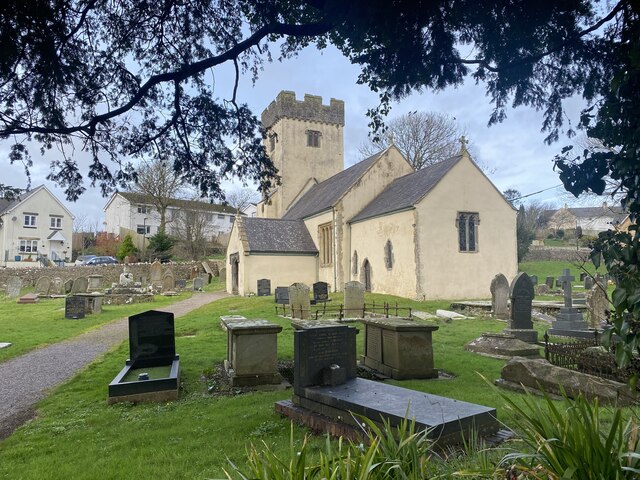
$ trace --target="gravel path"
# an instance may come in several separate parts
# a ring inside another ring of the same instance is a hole
[[[0,364],[0,440],[9,436],[17,427],[35,416],[34,404],[46,396],[48,390],[71,378],[80,370],[102,354],[114,348],[128,338],[128,318],[122,318],[65,341],[40,348]],[[224,292],[195,294],[190,298],[162,308],[163,311],[173,312],[176,317],[182,316],[195,309],[226,296]]]

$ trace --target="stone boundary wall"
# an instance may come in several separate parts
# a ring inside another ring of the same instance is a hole
[[[106,287],[118,282],[124,267],[123,263],[113,265],[81,266],[26,268],[0,268],[0,286],[6,285],[8,277],[16,276],[22,278],[23,286],[35,286],[36,279],[42,276],[48,276],[52,278],[59,277],[64,281],[94,274],[103,275],[102,286]],[[200,261],[163,264],[163,268],[172,270],[175,279],[189,279],[192,267],[198,267],[199,273],[205,273]],[[129,271],[133,274],[134,279],[143,276],[150,279],[150,263],[136,263],[129,265]],[[224,266],[224,260],[209,260],[209,264],[218,263],[219,267]]]
[[[588,248],[582,248],[578,249],[570,247],[560,247],[532,246],[529,251],[525,256],[523,261],[576,261],[578,262],[589,261],[589,257],[591,250]]]

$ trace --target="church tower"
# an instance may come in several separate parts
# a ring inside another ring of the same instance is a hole
[[[322,97],[305,94],[303,102],[296,100],[294,92],[281,91],[276,98],[262,113],[261,120],[266,133],[265,146],[267,152],[278,170],[281,181],[258,206],[257,216],[279,219],[295,201],[314,184],[324,181],[344,169],[344,142],[343,138],[344,116],[344,102],[331,98],[328,106],[322,104]]]

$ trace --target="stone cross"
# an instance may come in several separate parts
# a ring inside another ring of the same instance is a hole
[[[574,276],[570,275],[570,270],[564,268],[562,277],[558,277],[558,280],[562,282],[562,284],[564,295],[564,306],[569,308],[572,307],[572,286],[571,282],[575,280]]]

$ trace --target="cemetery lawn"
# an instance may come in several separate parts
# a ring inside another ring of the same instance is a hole
[[[25,479],[93,479],[154,478],[158,479],[193,478],[226,478],[223,469],[229,470],[229,460],[242,467],[246,465],[245,450],[250,441],[259,446],[264,442],[286,462],[289,457],[291,431],[294,439],[293,449],[299,448],[306,431],[274,413],[274,401],[291,398],[292,390],[245,393],[231,391],[219,392],[216,376],[212,374],[226,356],[226,333],[219,328],[219,315],[236,314],[275,321],[284,327],[278,341],[279,360],[293,359],[293,330],[289,321],[276,315],[272,297],[229,297],[212,303],[176,320],[176,349],[181,359],[181,390],[179,401],[156,404],[106,404],[107,386],[123,366],[128,354],[127,342],[90,365],[72,380],[56,389],[37,406],[37,417],[0,443],[0,478]],[[506,326],[505,322],[479,317],[472,320],[436,321],[440,328],[433,333],[435,366],[451,377],[431,380],[393,381],[396,385],[498,408],[500,421],[509,423],[499,391],[485,382],[481,375],[490,381],[498,378],[505,361],[481,356],[465,351],[464,344],[486,332],[499,332]],[[486,454],[477,454],[466,457],[448,454],[445,462],[433,459],[434,471],[449,479],[449,473],[461,469],[477,469],[488,457],[494,463],[506,453],[507,445]],[[449,302],[415,302],[389,296],[367,294],[367,302],[387,302],[433,313],[438,308],[448,308]],[[310,448],[314,453],[324,446],[324,436],[310,438]],[[363,328],[357,337],[358,351],[362,352]],[[340,303],[343,294],[331,294],[334,304]],[[509,393],[510,398],[521,399],[521,394]],[[517,448],[522,448],[520,442],[511,442]],[[536,325],[543,332],[545,325]]]
[[[151,309],[161,308],[165,306],[190,297],[193,292],[185,291],[176,296],[170,297],[156,295],[153,302],[124,305],[102,305],[102,313],[86,315],[84,319],[75,320],[65,319],[65,298],[49,299],[41,299],[37,304],[17,304],[15,299],[11,299],[5,296],[0,296],[0,340],[12,343],[9,348],[0,349],[0,362],[28,352],[37,347],[59,342],[112,321]],[[211,283],[205,290],[220,289],[219,283]]]

